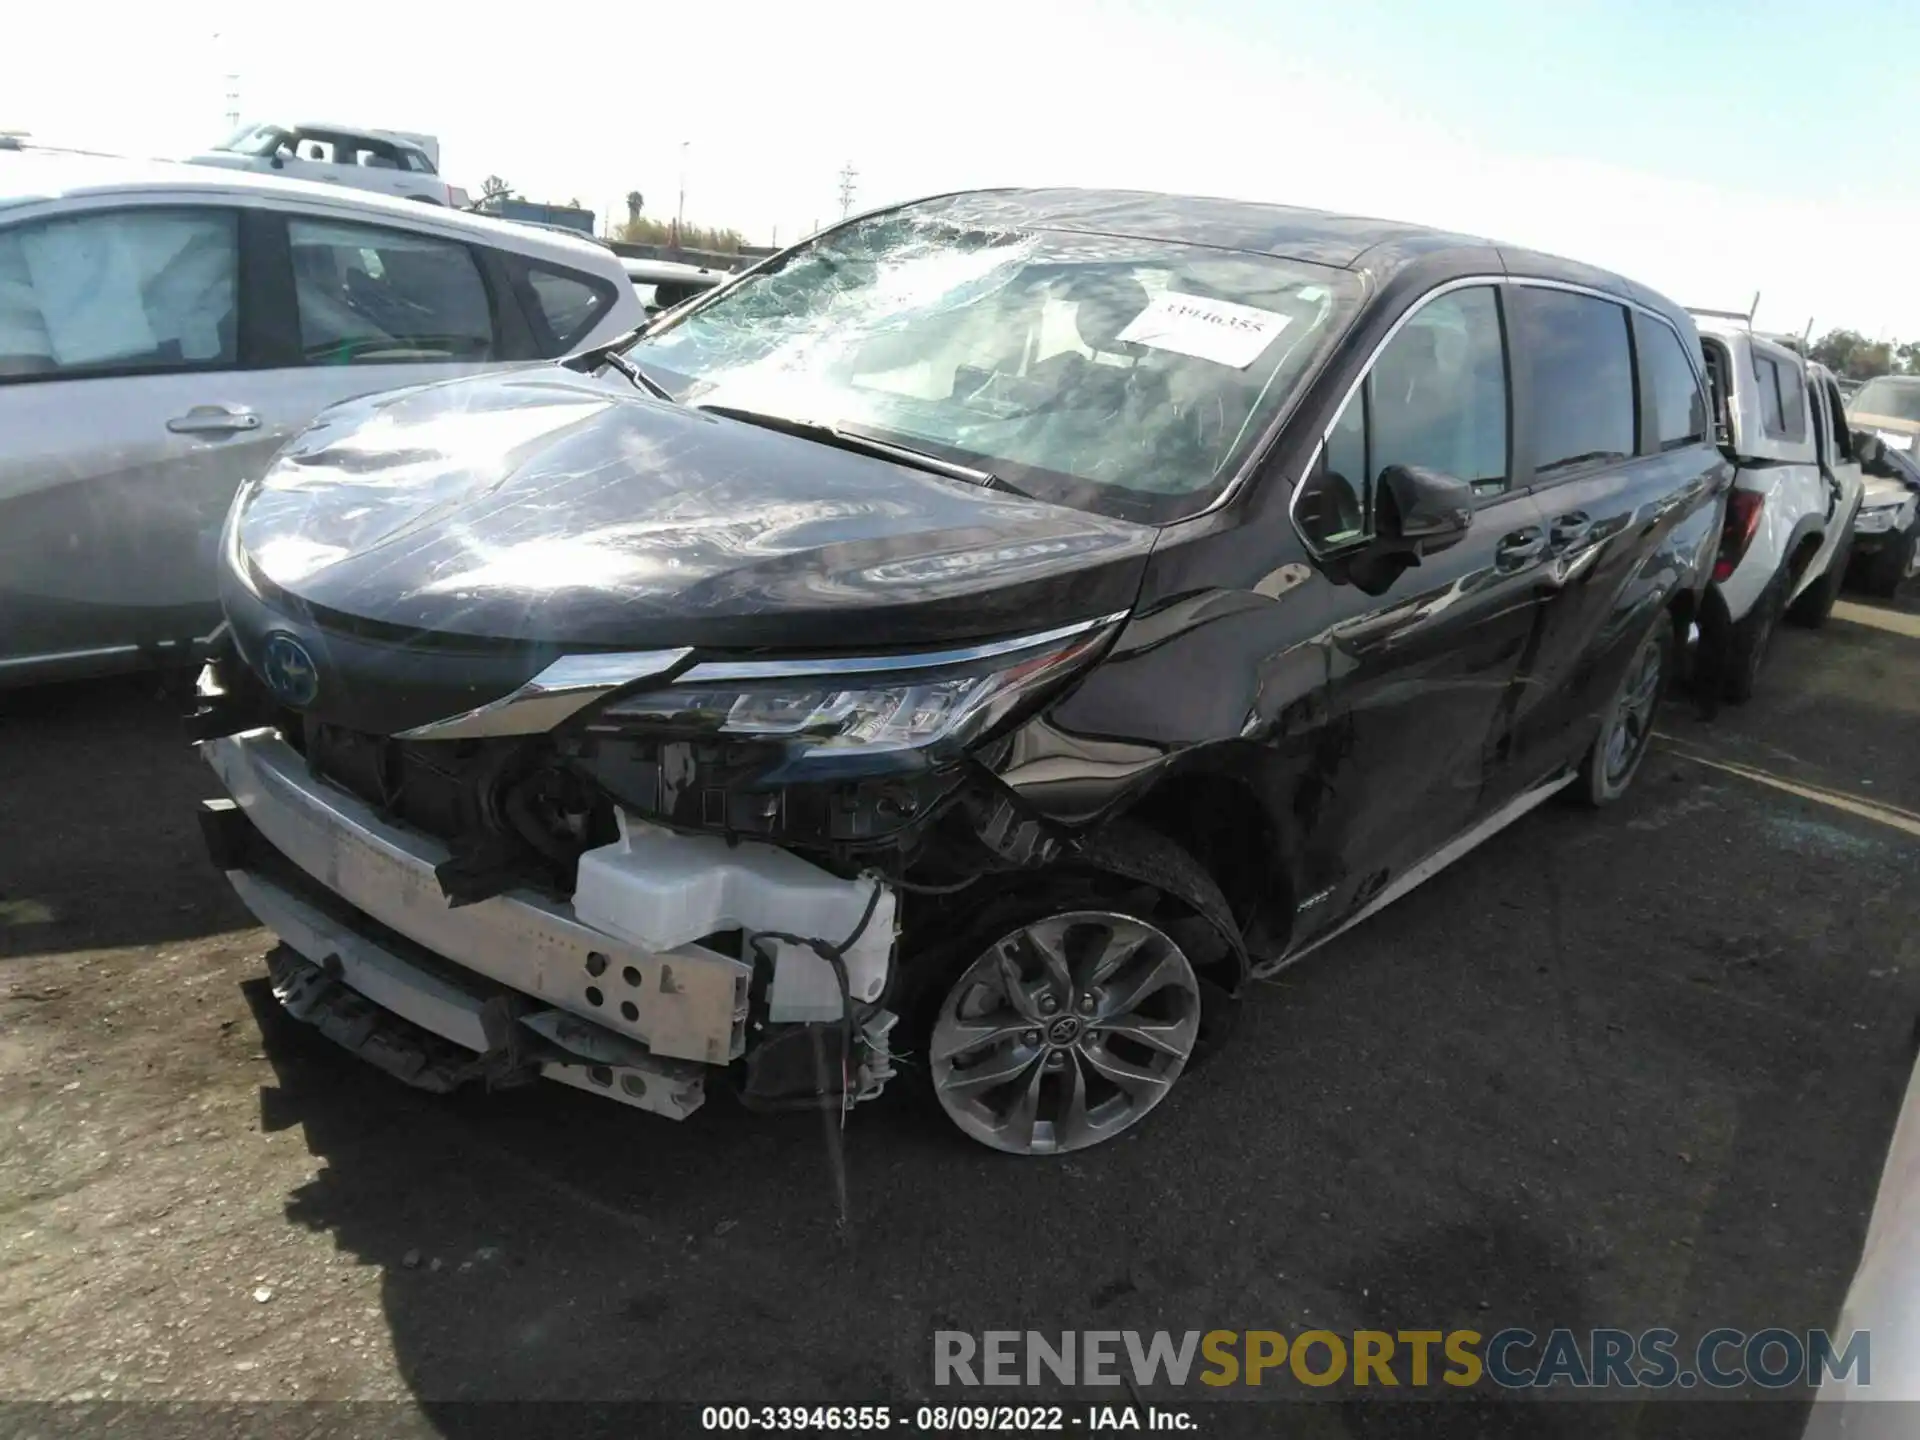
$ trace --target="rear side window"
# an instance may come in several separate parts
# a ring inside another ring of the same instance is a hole
[[[1807,411],[1806,394],[1801,371],[1796,363],[1763,355],[1755,349],[1752,362],[1763,432],[1767,437],[1794,442],[1803,441],[1807,434]]]
[[[94,213],[34,222],[0,230],[0,378],[221,368],[237,364],[237,216],[227,209],[159,208]]]
[[[1529,368],[1535,472],[1543,478],[1597,463],[1628,458],[1636,453],[1636,394],[1627,309],[1622,305],[1571,292],[1523,286],[1514,290],[1514,331],[1519,362]]]
[[[1752,358],[1752,367],[1756,385],[1761,423],[1765,435],[1775,438],[1784,438],[1786,432],[1782,412],[1779,378],[1779,368],[1773,360],[1755,353]]]
[[[544,356],[559,355],[585,337],[614,302],[613,289],[607,282],[572,272],[565,272],[529,265],[526,272],[538,329],[543,328],[541,352]]]
[[[494,358],[496,346],[488,293],[472,251],[459,242],[397,229],[295,218],[288,223],[302,351],[309,364],[476,362]]]
[[[1709,409],[1695,370],[1677,334],[1662,322],[1642,317],[1638,328],[1641,362],[1652,398],[1652,423],[1654,447],[1664,452],[1706,439]]]
[[[1852,434],[1843,399],[1834,383],[1830,379],[1820,382],[1820,388],[1825,397],[1827,410],[1832,422],[1832,447],[1836,462],[1851,462],[1858,458],[1855,452]]]
[[[1776,367],[1780,389],[1780,405],[1785,438],[1795,441],[1805,440],[1807,431],[1807,412],[1806,395],[1801,369],[1791,362],[1781,362]]]

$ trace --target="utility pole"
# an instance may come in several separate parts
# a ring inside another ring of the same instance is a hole
[[[674,242],[677,248],[681,243],[681,234],[684,227],[684,207],[686,187],[688,156],[690,141],[683,141],[681,148],[681,159],[679,193],[674,232]]]
[[[841,210],[841,216],[843,220],[848,217],[856,191],[857,172],[851,162],[845,165],[840,173],[838,191]]]
[[[225,120],[228,135],[232,134],[239,126],[239,74],[230,68],[224,75],[225,87]],[[229,47],[223,43],[223,32],[215,31],[211,37],[217,51],[226,52]]]

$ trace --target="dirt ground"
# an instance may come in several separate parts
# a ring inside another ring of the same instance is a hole
[[[935,1329],[1197,1328],[1810,1327],[1832,1323],[1851,1275],[1912,1053],[1920,975],[1914,894],[1920,827],[1887,809],[1920,811],[1920,616],[1847,603],[1825,632],[1784,631],[1758,700],[1708,723],[1675,702],[1633,795],[1600,817],[1549,805],[1250,1000],[1229,1054],[1189,1080],[1138,1134],[1062,1163],[1017,1163],[968,1145],[893,1096],[834,1135],[816,1115],[757,1119],[719,1101],[679,1126],[556,1087],[437,1100],[389,1081],[281,1014],[262,977],[267,941],[201,853],[193,802],[215,790],[150,681],[16,694],[0,708],[0,1399],[391,1401],[379,1428],[459,1431],[460,1400],[902,1401],[929,1398]],[[1514,1404],[1524,1434],[1697,1434],[1697,1406]],[[1322,1406],[1327,1434],[1489,1434],[1459,1406],[1415,1422],[1391,1406]],[[1803,1402],[1756,1405],[1739,1434],[1797,1436]]]

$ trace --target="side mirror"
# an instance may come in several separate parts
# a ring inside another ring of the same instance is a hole
[[[1473,514],[1473,492],[1468,483],[1435,469],[1393,464],[1382,469],[1377,484],[1374,549],[1377,553],[1406,556],[1413,560],[1445,550],[1460,541],[1469,531]]]
[[[1877,434],[1866,431],[1856,430],[1852,432],[1854,455],[1864,469],[1880,473],[1875,467],[1884,467],[1884,443]]]

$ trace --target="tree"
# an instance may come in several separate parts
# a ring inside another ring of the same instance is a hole
[[[481,197],[483,202],[509,199],[513,192],[508,182],[498,175],[489,175],[481,183]]]
[[[1910,369],[1920,357],[1920,345],[1910,344],[1899,346],[1885,342],[1871,342],[1858,332],[1847,330],[1835,330],[1827,333],[1811,346],[1811,358],[1846,378],[1863,380],[1902,369]]]
[[[1811,358],[1839,374],[1847,375],[1853,355],[1868,343],[1863,336],[1853,330],[1836,330],[1828,332],[1812,344]]]
[[[1920,374],[1920,342],[1908,342],[1897,346],[1894,355],[1900,372],[1908,374]]]
[[[644,199],[642,192],[635,190],[630,190],[625,197],[629,223],[634,223],[639,221],[643,209]]]

